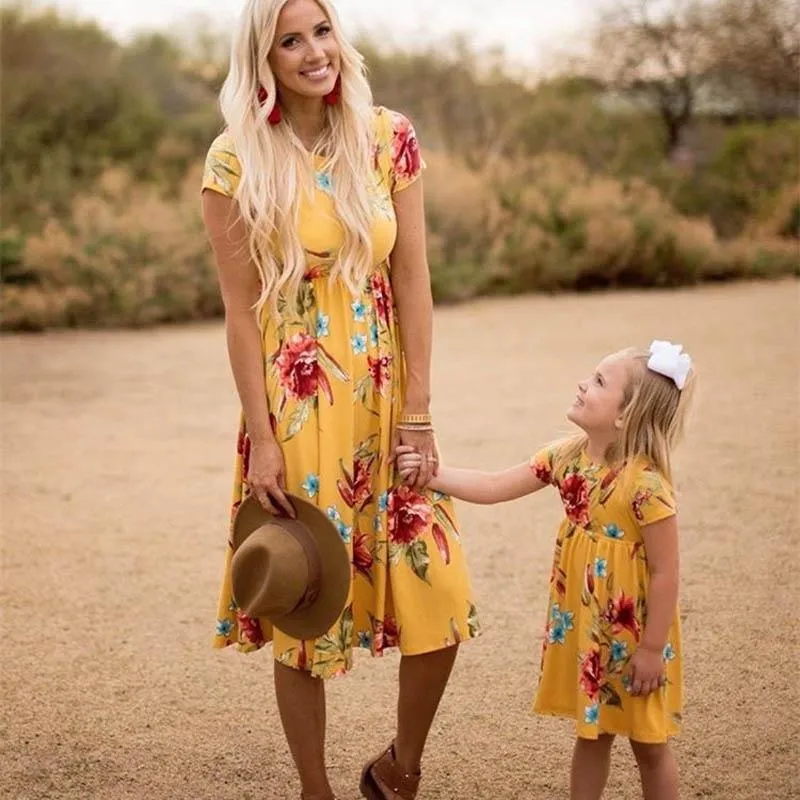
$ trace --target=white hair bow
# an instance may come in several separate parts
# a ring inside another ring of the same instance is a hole
[[[649,369],[668,378],[672,379],[678,389],[683,390],[692,366],[692,361],[689,355],[683,351],[682,346],[668,341],[654,340],[649,348],[650,356],[647,363]]]

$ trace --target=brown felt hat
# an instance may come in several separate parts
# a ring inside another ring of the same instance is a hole
[[[351,563],[346,547],[336,527],[317,506],[299,497],[286,494],[296,511],[297,519],[275,515],[265,510],[253,494],[242,502],[234,518],[232,533],[233,555],[231,565],[232,593],[237,604],[249,617],[264,617],[285,634],[298,639],[313,639],[327,633],[342,612],[348,595],[351,578]]]

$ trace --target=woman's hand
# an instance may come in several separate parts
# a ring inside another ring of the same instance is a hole
[[[660,689],[664,682],[664,666],[662,650],[656,650],[641,646],[633,653],[628,666],[628,674],[630,678],[630,694],[634,696],[645,696]]]
[[[405,483],[417,489],[423,489],[438,472],[439,454],[433,431],[414,431],[397,429],[395,437],[396,441],[395,452],[400,447],[409,447],[417,454],[418,466],[412,468],[404,478]]]
[[[277,440],[270,438],[251,443],[251,447],[248,471],[246,481],[252,492],[265,510],[277,515],[287,515],[292,518],[296,518],[296,514],[290,501],[285,494],[285,466],[283,454]]]

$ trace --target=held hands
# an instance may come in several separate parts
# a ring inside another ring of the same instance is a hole
[[[645,696],[660,689],[666,683],[662,650],[639,646],[633,654],[629,663],[627,673],[630,679],[629,689],[631,696]]]
[[[247,476],[246,481],[251,490],[265,510],[278,515],[287,515],[291,518],[295,518],[296,514],[289,499],[285,495],[286,481],[285,466],[282,452],[278,443],[274,438],[251,442],[251,449]]]
[[[421,438],[426,434],[403,431],[399,433],[400,443],[396,446],[394,452],[398,473],[405,484],[418,489],[423,489],[438,472],[438,449],[431,433],[429,442]],[[410,440],[416,438],[422,439],[421,447],[417,447]]]

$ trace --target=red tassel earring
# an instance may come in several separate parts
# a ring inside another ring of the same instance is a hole
[[[341,98],[341,74],[337,78],[334,88],[328,94],[324,95],[324,101],[326,104],[331,106],[339,103]]]
[[[277,102],[276,102],[268,116],[269,123],[274,126],[281,122],[282,118],[282,113],[280,107]],[[259,102],[262,106],[266,101],[268,97],[268,93],[264,87],[260,85],[257,96]]]

